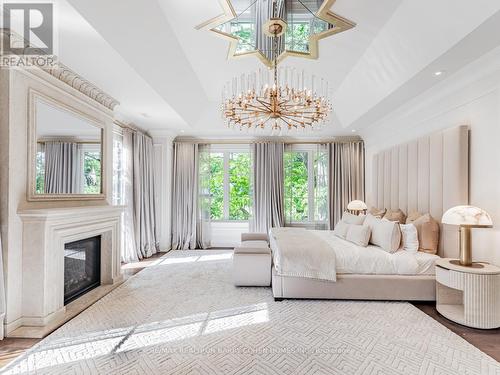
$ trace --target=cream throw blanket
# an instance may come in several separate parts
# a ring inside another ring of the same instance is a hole
[[[312,232],[301,228],[271,228],[270,233],[271,241],[275,243],[273,247],[273,255],[274,265],[279,276],[284,276],[310,278],[322,280],[336,281],[336,267],[335,254],[332,248],[323,240]]]

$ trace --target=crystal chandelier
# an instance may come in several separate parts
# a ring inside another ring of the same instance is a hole
[[[322,79],[318,81],[313,75],[307,79],[303,71],[299,72],[290,68],[278,69],[276,64],[271,72],[261,70],[248,75],[242,75],[239,79],[235,77],[232,81],[225,86],[223,92],[223,115],[226,125],[230,128],[248,131],[252,130],[276,133],[322,129],[332,109],[328,94],[328,83]]]
[[[272,39],[270,46],[269,56],[272,57],[272,69],[264,71],[260,69],[256,72],[233,79],[224,86],[222,98],[222,111],[227,127],[241,130],[271,132],[271,134],[296,131],[316,130],[323,127],[332,109],[328,94],[328,83],[322,79],[318,80],[312,75],[306,79],[305,73],[288,68],[278,68],[279,57],[280,53],[281,36],[285,33],[287,24],[281,18],[277,17],[277,2],[273,1],[274,10],[273,15],[263,26],[263,32]]]

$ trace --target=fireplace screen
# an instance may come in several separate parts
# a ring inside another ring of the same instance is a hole
[[[100,285],[100,268],[101,236],[94,237],[66,244],[65,246],[64,267],[64,305],[79,297],[96,287]]]

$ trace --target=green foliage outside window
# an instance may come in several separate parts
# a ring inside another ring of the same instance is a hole
[[[38,151],[36,155],[36,192],[37,194],[41,194],[45,193],[45,153],[40,151]]]
[[[101,162],[100,151],[93,152],[87,151],[83,153],[84,159],[84,181],[83,194],[101,194]]]
[[[288,222],[301,222],[308,221],[308,199],[309,195],[308,182],[308,152],[285,152],[284,157],[285,174],[284,178],[285,194],[285,214]]]
[[[229,219],[245,221],[249,219],[250,215],[251,199],[251,185],[250,181],[251,167],[251,158],[249,153],[231,153],[229,161]]]
[[[211,213],[211,220],[223,220],[224,216],[224,155],[221,153],[212,153],[209,155],[210,175],[210,185],[211,205],[210,209]]]

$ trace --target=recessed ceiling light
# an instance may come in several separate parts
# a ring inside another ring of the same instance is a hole
[[[436,76],[440,76],[445,72],[443,71],[437,71],[433,74]]]
[[[149,118],[150,116],[146,113],[140,113],[142,117],[143,116],[145,118]]]
[[[355,133],[357,131],[354,129],[352,129],[352,132]]]
[[[180,130],[180,133],[184,133],[185,131],[184,130]]]

